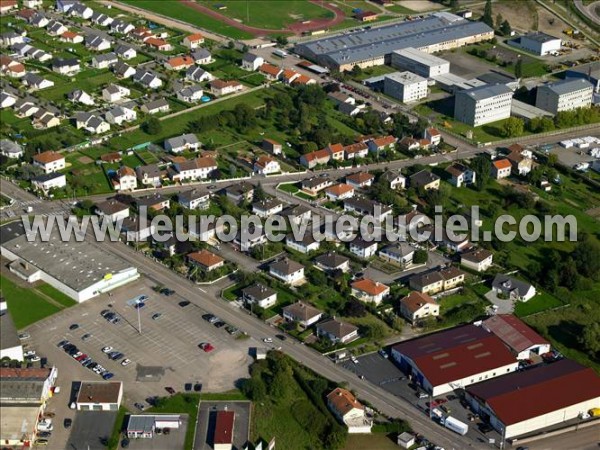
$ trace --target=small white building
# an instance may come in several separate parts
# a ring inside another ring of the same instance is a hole
[[[536,290],[534,286],[529,283],[507,275],[499,274],[494,279],[492,285],[492,291],[498,295],[504,296],[512,300],[516,300],[525,302],[536,296]]]
[[[460,264],[475,271],[479,272],[483,272],[487,270],[492,265],[493,259],[493,253],[483,248],[478,247],[474,249],[467,252],[461,253],[461,259]]]
[[[515,316],[511,314],[496,314],[483,321],[481,325],[483,328],[499,337],[508,347],[511,350],[518,360],[526,360],[531,358],[533,354],[538,355],[542,355],[550,351],[551,347],[550,343],[527,325]]]
[[[42,153],[34,155],[33,158],[33,165],[39,167],[47,174],[61,170],[66,167],[65,158],[59,153],[52,151],[47,151]]]
[[[254,163],[254,172],[261,175],[267,175],[281,172],[281,168],[279,162],[273,158],[268,156],[264,155],[256,159]]]
[[[197,151],[200,147],[201,144],[195,134],[189,133],[190,134],[185,134],[172,138],[164,140],[164,146],[165,150],[174,153],[180,153],[184,151]]]
[[[404,103],[413,102],[427,97],[428,92],[427,83],[427,79],[410,72],[398,72],[390,74],[384,76],[384,83],[383,92],[388,95]]]
[[[519,46],[539,56],[544,56],[561,50],[561,39],[542,32],[533,32],[519,37]]]
[[[244,54],[242,59],[241,68],[248,71],[255,71],[259,69],[265,61],[261,56],[253,54],[254,53],[249,53]]]
[[[274,306],[277,301],[277,292],[269,287],[261,283],[256,283],[248,287],[242,289],[242,298],[246,303],[255,304],[261,308],[265,309]]]
[[[305,278],[304,271],[304,266],[290,259],[285,258],[281,260],[273,263],[269,267],[269,274],[287,284],[294,285],[303,282]]]
[[[282,314],[284,319],[289,322],[295,322],[303,328],[307,328],[316,323],[323,317],[323,312],[305,302],[297,301],[297,302],[287,306],[282,309]]]
[[[65,175],[57,172],[52,172],[35,177],[31,181],[34,188],[43,192],[46,193],[51,189],[58,189],[66,186],[67,184]]]
[[[372,419],[367,416],[365,408],[350,391],[338,387],[327,395],[327,405],[337,419],[346,426],[349,434],[360,433],[371,433]]]
[[[100,216],[104,217],[112,222],[114,222],[125,219],[130,216],[130,211],[129,206],[116,200],[106,200],[95,205],[95,213]]]
[[[78,395],[77,393],[76,408],[79,411],[118,411],[123,395],[123,384],[119,381],[114,382],[104,381],[82,381]]]
[[[428,317],[435,317],[439,316],[440,305],[427,294],[421,293],[413,290],[410,294],[404,297],[400,301],[400,311],[403,317],[408,321],[414,324],[415,322]]]
[[[389,293],[391,289],[385,284],[365,278],[356,281],[351,284],[351,295],[364,302],[369,303],[373,303],[378,306]]]
[[[115,103],[121,100],[130,96],[131,92],[128,88],[115,84],[111,84],[102,90],[102,98],[106,101],[111,103]]]

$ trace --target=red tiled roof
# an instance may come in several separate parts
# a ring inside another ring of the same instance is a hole
[[[42,153],[34,155],[33,159],[38,162],[45,165],[58,160],[64,159],[64,157],[60,154],[56,152],[52,151],[47,151]]]
[[[119,168],[117,172],[118,177],[131,176],[135,177],[136,176],[135,172],[132,168],[125,166],[123,166]]]
[[[293,84],[306,84],[310,83],[312,79],[309,77],[305,75],[301,74],[300,76],[296,78],[293,82]]]
[[[344,183],[342,183],[329,187],[326,191],[326,193],[332,194],[336,196],[339,196],[345,194],[354,190],[352,186],[349,185]]]
[[[199,33],[195,33],[188,36],[187,35],[187,40],[190,42],[202,41],[204,40],[204,36],[203,35]]]
[[[227,87],[240,85],[240,83],[234,80],[226,81],[217,79],[210,82],[211,87],[213,87],[217,89],[221,89]]]
[[[157,38],[151,37],[144,41],[145,43],[146,44],[155,47],[161,47],[169,44],[165,41],[165,40]]]
[[[353,409],[355,408],[363,410],[364,406],[359,402],[351,392],[345,389],[338,387],[326,396],[328,400],[331,405],[342,417]]]
[[[345,152],[351,154],[362,152],[363,152],[368,149],[367,145],[366,144],[361,142],[362,143],[351,144],[345,147],[344,148]]]
[[[509,168],[511,167],[511,164],[509,160],[507,159],[500,159],[502,160],[494,161],[493,163],[494,167],[499,170]]]
[[[440,135],[440,132],[435,128],[429,128],[428,127],[427,132],[430,136],[436,136]]]
[[[379,148],[388,146],[395,143],[397,139],[393,136],[389,135],[387,136],[380,137],[372,140],[375,145]]]
[[[43,379],[43,380],[47,379],[50,373],[50,369],[45,368],[16,368],[0,367],[0,379],[17,378]]]
[[[234,425],[235,415],[234,411],[218,411],[216,415],[215,428],[214,433],[213,444],[231,444],[233,441],[233,431]]]
[[[341,143],[337,143],[335,144],[331,144],[326,147],[326,149],[330,151],[333,154],[339,153],[344,151],[344,147]]]
[[[260,66],[259,71],[270,75],[274,77],[278,76],[278,75],[281,71],[281,69],[273,65],[266,63],[265,63]]]
[[[77,37],[78,35],[77,33],[70,31],[65,31],[61,36],[62,38],[67,39],[73,39]]]
[[[168,64],[172,67],[190,66],[194,65],[194,60],[189,56],[177,56],[179,57],[175,57],[168,60]]]
[[[219,256],[212,253],[206,250],[202,250],[200,251],[194,252],[187,255],[187,258],[205,267],[209,268],[221,263],[225,260]]]
[[[420,309],[424,304],[437,304],[429,295],[415,291],[411,291],[410,294],[401,299],[401,303],[410,311],[414,313]]]
[[[262,156],[261,156],[256,160],[256,164],[264,168],[265,167],[271,162],[275,160],[274,159],[268,156],[264,155]]]
[[[374,281],[370,279],[365,278],[352,283],[351,287],[366,293],[371,296],[380,295],[390,289],[387,285]]]
[[[591,368],[587,368],[571,360],[565,359],[547,365],[541,365],[522,372],[517,372],[467,387],[467,391],[472,395],[486,402],[495,414],[504,425],[511,425],[563,409],[569,406],[600,397],[600,378]]]
[[[550,343],[538,334],[532,329],[519,319],[513,315],[507,314],[499,314],[491,317],[483,322],[483,326],[501,339],[511,348],[517,352],[520,352],[534,345],[545,344]]]
[[[367,172],[359,172],[346,176],[346,181],[351,181],[357,184],[361,184],[369,181],[375,178],[374,175],[371,174]]]
[[[325,149],[324,149],[312,152],[303,155],[306,161],[311,161],[319,159],[327,158],[331,157],[330,156],[329,152]]]
[[[394,346],[393,350],[405,355],[410,358],[433,386],[437,386],[508,365],[517,362],[515,358],[499,338],[480,327],[472,325],[466,325],[400,343]]]

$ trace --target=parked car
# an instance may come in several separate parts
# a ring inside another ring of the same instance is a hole
[[[153,319],[151,320],[156,320],[160,318],[162,315],[162,313],[156,313],[154,314],[153,314],[151,318]]]
[[[124,448],[128,448],[129,444],[129,442],[130,442],[128,438],[123,438],[125,439],[122,439],[121,443],[121,447]]]
[[[106,373],[105,372],[102,376],[102,377],[104,380],[108,380],[114,377],[114,374],[110,372]]]
[[[387,353],[384,349],[380,349],[378,353],[383,357],[387,359],[388,359],[389,355]]]
[[[354,364],[358,364],[359,362],[357,358],[353,355],[349,358],[351,358],[351,360]]]
[[[36,439],[34,443],[35,446],[44,446],[48,445],[49,442],[48,439],[42,438],[40,439]]]
[[[75,323],[69,326],[69,330],[75,330],[79,328],[79,325]]]
[[[131,362],[131,360],[126,358],[127,359],[124,359],[121,363],[122,366],[126,366],[130,364]]]
[[[176,391],[171,387],[167,386],[169,387],[165,387],[165,389],[170,395],[174,395]]]
[[[194,391],[196,392],[200,392],[202,389],[202,384],[200,383],[195,383],[194,386]]]
[[[186,300],[184,301],[182,301],[177,304],[181,307],[185,307],[188,306],[191,302]]]
[[[199,345],[199,347],[205,352],[210,352],[214,350],[214,346],[208,342],[204,342]]]
[[[47,438],[51,437],[51,434],[53,433],[46,431],[42,432],[38,432],[37,435],[38,438]]]
[[[65,418],[63,422],[64,428],[70,428],[72,424],[72,419],[70,418]]]
[[[84,341],[85,341],[89,340],[92,336],[92,334],[88,333],[87,333],[83,335],[81,339]]]
[[[263,339],[263,342],[266,343],[271,343],[273,342],[272,338],[268,337],[267,337]]]
[[[65,346],[70,344],[71,343],[67,340],[64,340],[60,341],[57,345],[57,347],[62,348],[66,347]]]
[[[113,349],[113,347],[111,346],[107,346],[103,348],[102,347],[102,352],[105,353],[110,353]]]
[[[135,403],[134,405],[138,410],[143,411],[144,411],[145,407],[142,403]]]
[[[31,337],[29,333],[25,332],[18,334],[18,339],[23,340],[29,339]]]
[[[282,341],[288,340],[287,339],[287,337],[285,335],[281,334],[277,334],[276,337],[277,338]]]
[[[145,307],[145,303],[143,302],[137,302],[134,306],[135,309],[140,309],[144,307]]]
[[[207,321],[210,322],[214,317],[214,315],[210,314],[207,313],[207,314],[202,315],[202,318]]]
[[[184,386],[184,390],[187,392],[191,391],[193,387],[192,383],[185,383]]]

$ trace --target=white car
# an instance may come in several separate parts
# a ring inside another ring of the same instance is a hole
[[[82,352],[78,352],[74,354],[71,356],[75,359],[84,354]]]
[[[108,353],[112,351],[113,349],[113,347],[111,346],[107,346],[103,348],[102,347],[102,352],[104,353]]]
[[[121,363],[122,366],[126,366],[130,364],[131,362],[131,360],[129,359],[124,359]]]
[[[27,359],[30,362],[36,362],[41,360],[41,358],[40,357],[36,355],[34,355],[27,357]]]
[[[37,353],[36,352],[35,350],[29,350],[23,353],[24,357],[28,357],[33,356]]]
[[[358,364],[359,363],[358,359],[354,356],[352,355],[351,357],[351,361],[355,364]]]
[[[273,343],[273,342],[272,338],[264,338],[263,341],[265,343]]]
[[[25,340],[30,338],[31,337],[29,333],[25,332],[22,333],[18,335],[18,337],[21,340]]]
[[[37,424],[37,427],[38,431],[52,431],[53,429],[52,421],[49,419],[44,419]]]

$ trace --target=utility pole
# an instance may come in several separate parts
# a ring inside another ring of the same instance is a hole
[[[139,302],[136,304],[137,308],[138,324],[138,330],[139,334],[142,334],[141,324],[141,320],[140,311]]]

